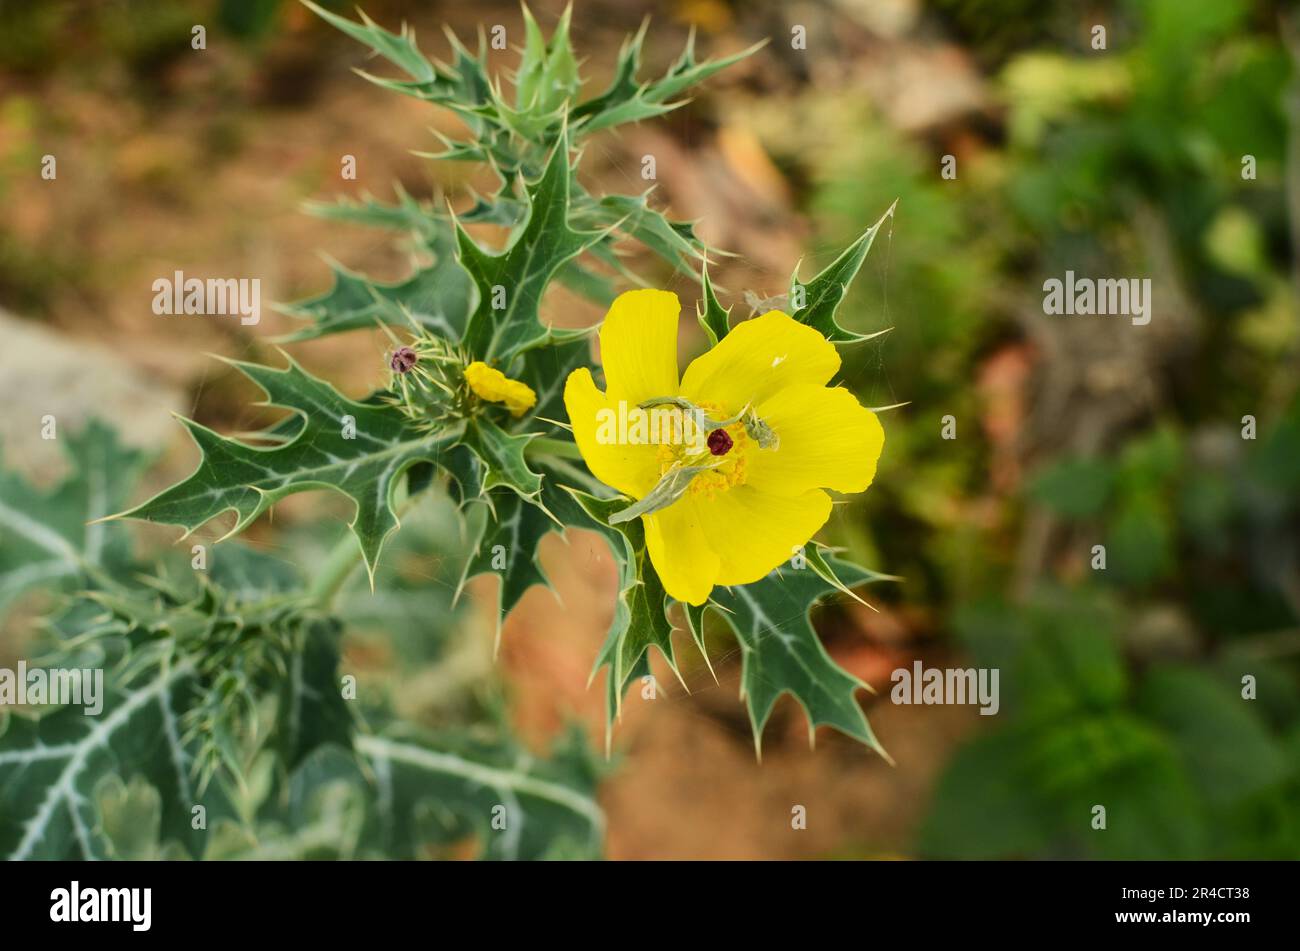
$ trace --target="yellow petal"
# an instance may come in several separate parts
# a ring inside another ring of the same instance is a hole
[[[788,387],[757,407],[756,413],[778,435],[778,448],[750,452],[746,460],[746,483],[762,489],[789,494],[820,487],[847,493],[864,491],[873,480],[884,441],[883,430],[875,414],[860,405],[852,393],[841,387],[829,388],[804,384]]]
[[[627,444],[608,438],[608,427],[602,422],[616,412],[609,399],[598,390],[588,368],[581,368],[569,374],[564,391],[564,401],[578,447],[588,467],[599,480],[634,498],[640,498],[654,486],[660,476],[659,447],[653,444]]]
[[[600,355],[606,381],[606,393],[612,404],[624,399],[631,407],[650,398],[677,395],[678,386],[677,343],[680,304],[676,295],[665,291],[644,289],[625,292],[617,297],[608,311],[600,332]]]
[[[737,326],[711,350],[701,355],[690,364],[681,380],[681,395],[696,403],[713,403],[728,414],[734,414],[747,404],[758,405],[786,387],[799,383],[824,385],[840,367],[840,358],[834,346],[815,330],[778,311],[771,311]]]
[[[757,581],[794,556],[796,549],[804,545],[829,520],[832,504],[826,492],[816,489],[793,495],[776,493],[745,484],[698,501],[697,506],[705,521],[705,530],[720,560],[716,580],[719,585],[739,585]]]
[[[648,553],[669,597],[694,605],[704,604],[714,585],[719,568],[719,557],[710,546],[703,515],[703,506],[689,495],[657,513],[643,517]]]

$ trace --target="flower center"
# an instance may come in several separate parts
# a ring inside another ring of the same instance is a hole
[[[687,438],[674,444],[660,443],[659,458],[661,475],[675,467],[692,466],[708,466],[710,470],[696,474],[687,490],[689,494],[707,497],[744,483],[746,458],[752,444],[742,422],[737,422],[727,426],[714,429],[704,434],[697,428],[693,432],[686,430]],[[698,407],[714,419],[726,419],[728,414],[719,406],[709,403],[698,403]]]

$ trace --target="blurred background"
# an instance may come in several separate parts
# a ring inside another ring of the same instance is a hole
[[[809,277],[898,200],[840,317],[852,330],[893,332],[845,352],[845,378],[868,406],[885,406],[886,449],[874,487],[838,511],[823,538],[902,581],[870,589],[879,612],[838,603],[817,618],[828,651],[879,692],[860,698],[895,767],[830,731],[810,751],[803,713],[788,699],[779,704],[758,763],[739,690],[739,651],[719,635],[710,645],[717,682],[691,647],[681,649],[688,693],[668,674],[652,703],[631,694],[603,792],[610,858],[1031,857],[1300,857],[1300,14],[1284,0],[1097,0],[829,0],[819,3],[575,0],[573,36],[593,92],[608,80],[621,39],[652,14],[644,76],[668,67],[694,28],[700,55],[724,56],[770,36],[763,51],[709,81],[685,109],[592,144],[580,170],[592,191],[640,191],[641,155],[657,157],[656,201],[727,252],[716,275],[735,318],[750,313],[744,292],[782,294],[798,261]],[[277,361],[268,339],[296,323],[265,306],[261,325],[153,315],[151,283],[161,275],[260,276],[264,302],[309,297],[329,286],[324,254],[387,281],[405,276],[408,254],[385,234],[301,215],[301,203],[367,193],[468,201],[468,170],[414,156],[456,121],[418,101],[379,91],[349,70],[370,67],[363,50],[289,0],[0,2],[0,395],[6,463],[39,480],[57,476],[59,453],[29,424],[31,412],[55,412],[64,426],[99,415],[158,458],[143,494],[189,472],[195,454],[170,410],[230,433],[266,422],[245,382],[208,354]],[[451,608],[459,539],[450,511],[429,511],[376,597],[357,589],[345,661],[410,717],[431,723],[499,716],[540,750],[576,719],[602,745],[603,693],[586,680],[609,618],[617,582],[608,552],[591,537],[548,538],[545,560],[557,590],[534,589],[507,622],[495,661],[486,598]],[[445,22],[465,40],[499,22],[521,39],[521,12],[511,0],[463,4],[367,0],[365,11],[390,29],[408,20],[426,53],[446,57]],[[1044,316],[1042,282],[1065,273],[1152,279],[1153,321]],[[889,673],[919,660],[927,666],[999,667],[1002,709],[891,704]],[[275,557],[308,562],[328,538],[313,525],[350,514],[326,495],[295,495],[252,529],[248,541]],[[363,332],[292,346],[297,359],[358,397],[383,382],[384,337]],[[558,290],[544,310],[562,324],[594,323],[600,312]],[[645,257],[634,265],[691,303],[699,289]],[[164,551],[175,535],[139,527],[140,551]],[[533,10],[548,31],[562,5],[535,1]],[[357,181],[340,179],[339,155],[357,156]],[[1,655],[18,651],[22,626],[11,621]],[[684,321],[683,358],[705,344]],[[1092,805],[1107,806],[1108,830],[1091,830]],[[189,46],[194,23],[208,28],[206,51]],[[45,154],[57,156],[57,180],[38,177]],[[792,806],[807,808],[807,829],[791,830]],[[793,25],[806,27],[807,50],[791,48]],[[1096,544],[1107,547],[1106,570],[1090,567]],[[1093,49],[1093,26],[1106,27],[1106,50]]]

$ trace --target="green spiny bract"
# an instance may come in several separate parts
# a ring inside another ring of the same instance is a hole
[[[397,343],[390,358],[390,376],[387,391],[378,395],[382,401],[394,407],[416,425],[429,432],[448,428],[469,418],[475,409],[473,395],[466,383],[463,372],[469,361],[462,350],[450,341],[417,327],[407,344]]]

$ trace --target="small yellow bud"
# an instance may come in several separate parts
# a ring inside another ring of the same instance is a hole
[[[504,403],[514,417],[519,417],[536,404],[536,393],[523,382],[507,378],[502,372],[479,361],[475,361],[465,368],[464,377],[473,392],[484,401]]]

